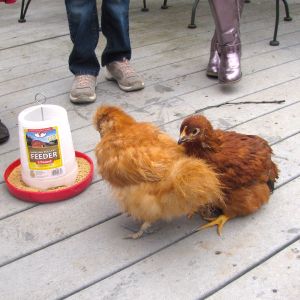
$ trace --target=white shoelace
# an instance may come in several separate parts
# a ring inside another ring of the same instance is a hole
[[[92,77],[90,76],[92,75],[80,75],[77,77],[78,83],[78,88],[82,88],[89,87],[94,84],[94,81]]]
[[[127,77],[132,77],[137,75],[135,71],[131,66],[129,63],[130,62],[126,59],[123,59],[123,61],[118,61],[115,63],[119,65],[119,68],[123,74]]]

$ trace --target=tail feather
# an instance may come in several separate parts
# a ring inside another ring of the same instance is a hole
[[[268,180],[267,184],[269,188],[271,193],[273,193],[275,187],[274,184],[275,182],[272,180]]]
[[[279,171],[277,166],[274,162],[270,162],[272,163],[269,176],[269,181],[268,179],[267,184],[269,188],[271,193],[274,191],[274,185],[279,176]]]

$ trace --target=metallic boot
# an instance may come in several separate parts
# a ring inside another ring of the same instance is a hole
[[[242,76],[240,63],[241,53],[241,47],[239,25],[240,17],[244,2],[244,0],[209,0],[209,2],[214,19],[216,28],[217,40],[217,45],[220,61],[218,72],[219,83],[226,84],[233,83],[239,81]]]
[[[219,69],[220,61],[218,50],[217,37],[216,32],[215,30],[213,37],[211,41],[210,56],[209,61],[206,72],[207,76],[214,77],[218,77],[218,73]]]

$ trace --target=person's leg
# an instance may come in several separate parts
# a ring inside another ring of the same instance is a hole
[[[244,4],[244,0],[209,0],[209,2],[214,19],[216,28],[216,33],[218,46],[218,50],[220,58],[218,74],[219,82],[222,83],[232,83],[241,79],[242,74],[240,65],[241,51],[240,32],[239,25],[241,12]]]
[[[131,58],[131,48],[129,34],[129,0],[103,0],[102,5],[101,28],[104,36],[106,37],[107,43],[102,56],[102,65],[106,67],[106,78],[109,80],[115,80],[123,91],[129,91],[138,90],[144,88],[144,83],[142,78],[134,71],[129,62]]]
[[[104,66],[114,61],[123,60],[121,59],[125,58],[130,61],[131,55],[131,47],[129,33],[129,0],[102,0],[101,30],[107,41],[107,43],[102,55],[102,65]]]
[[[87,74],[97,76],[100,70],[100,66],[97,58],[95,52],[98,43],[99,35],[99,26],[96,3],[96,0],[65,0],[70,32],[71,39],[73,43],[73,48],[69,58],[69,64],[70,70],[74,75]]]
[[[99,35],[99,25],[97,11],[96,0],[65,0],[71,39],[73,43],[73,48],[69,58],[69,66],[70,70],[75,76],[75,77],[71,91],[70,96],[71,101],[76,103],[85,102],[91,102],[95,101],[96,97],[95,91],[96,81],[100,69],[100,65],[96,56],[95,51],[98,43]]]
[[[0,119],[0,144],[4,143],[5,142],[9,139],[9,132],[7,128],[1,121]]]

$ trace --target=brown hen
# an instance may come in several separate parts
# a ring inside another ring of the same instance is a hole
[[[196,212],[204,205],[219,203],[222,199],[222,194],[217,174],[204,161],[189,157],[184,152],[184,148],[178,145],[177,142],[151,124],[137,122],[119,108],[110,106],[103,106],[98,108],[94,118],[94,123],[102,138],[95,150],[99,172],[104,180],[108,181],[123,211],[128,213],[134,218],[142,222],[142,226],[138,232],[130,237],[139,238],[152,223],[159,220],[169,220],[173,218],[191,214]]]
[[[183,144],[188,155],[202,159],[211,164],[215,167],[216,171],[220,173],[220,179],[223,185],[224,201],[216,208],[221,209],[222,213],[218,218],[210,218],[204,216],[206,220],[210,220],[211,222],[199,228],[200,229],[217,225],[219,235],[226,220],[239,216],[244,216],[253,213],[259,209],[262,205],[268,201],[270,194],[274,188],[274,183],[278,177],[278,169],[274,162],[271,160],[272,150],[266,141],[258,136],[241,134],[233,131],[214,130],[210,122],[203,115],[196,115],[188,117],[184,120],[180,128],[180,137],[178,143]]]

